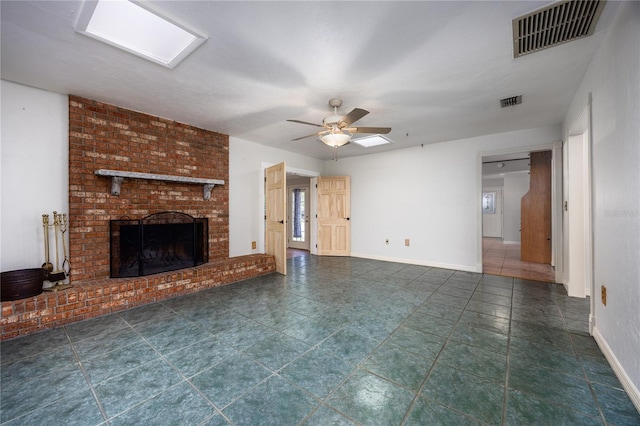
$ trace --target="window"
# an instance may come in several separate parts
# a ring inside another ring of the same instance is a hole
[[[496,192],[484,192],[482,199],[482,210],[483,214],[495,214],[496,212],[495,200],[496,196]]]

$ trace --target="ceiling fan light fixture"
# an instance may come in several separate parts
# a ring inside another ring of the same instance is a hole
[[[345,132],[330,132],[320,135],[320,140],[325,144],[334,148],[342,146],[346,144],[350,141],[352,134]]]
[[[350,142],[354,134],[388,134],[392,129],[388,127],[351,127],[352,124],[367,115],[369,111],[359,108],[355,108],[347,114],[343,116],[338,115],[337,108],[342,105],[342,100],[338,98],[332,98],[329,102],[329,106],[334,109],[333,114],[323,119],[322,125],[295,119],[290,119],[286,121],[302,124],[323,128],[323,129],[310,135],[292,139],[294,141],[317,135],[320,141],[329,146],[335,148],[345,145]],[[382,141],[374,144],[391,143],[387,138]]]

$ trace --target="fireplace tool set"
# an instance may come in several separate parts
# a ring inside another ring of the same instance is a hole
[[[45,271],[45,280],[55,284],[51,287],[43,289],[50,291],[64,290],[73,286],[62,282],[70,275],[70,265],[67,254],[66,241],[65,233],[67,232],[67,214],[58,214],[55,210],[53,213],[53,224],[50,224],[49,214],[42,214],[44,237],[44,241],[45,261],[42,266]],[[54,233],[55,251],[55,269],[50,260],[50,228],[53,228]],[[59,234],[62,243],[63,255],[62,267],[60,263]]]

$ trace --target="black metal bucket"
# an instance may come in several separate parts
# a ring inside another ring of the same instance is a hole
[[[43,285],[45,270],[42,268],[32,268],[3,272],[1,273],[0,284],[0,297],[1,301],[9,301],[21,299],[38,295],[43,292]]]

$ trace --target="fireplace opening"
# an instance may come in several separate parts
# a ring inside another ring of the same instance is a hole
[[[110,274],[111,278],[143,276],[201,265],[208,262],[208,218],[195,218],[187,214],[179,212],[162,212],[137,220],[123,219],[110,221]]]

